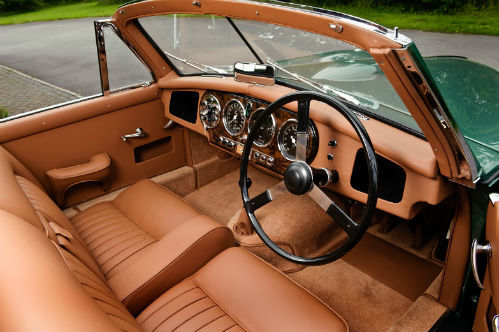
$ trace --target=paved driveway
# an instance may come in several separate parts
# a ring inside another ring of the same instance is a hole
[[[100,85],[93,27],[93,18],[31,23],[18,25],[0,26],[0,65],[8,67],[84,96],[96,94],[100,92]],[[440,55],[460,55],[485,64],[499,70],[499,37],[491,36],[460,35],[436,33],[409,30],[401,32],[412,38],[418,46],[423,56]],[[127,66],[126,61],[119,60],[124,69],[114,74],[115,79],[123,83],[136,83],[134,77],[139,75],[134,66]]]

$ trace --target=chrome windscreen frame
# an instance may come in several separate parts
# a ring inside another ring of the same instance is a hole
[[[155,76],[153,71],[147,63],[136,50],[124,37],[114,24],[111,19],[95,20],[94,25],[98,60],[100,76],[102,95],[107,96],[105,95],[139,87],[148,86],[157,79]],[[104,28],[110,28],[132,52],[134,54],[150,73],[153,80],[152,82],[144,82],[128,86],[110,90],[109,75],[108,71],[106,49],[105,45]]]
[[[456,183],[464,185],[471,188],[475,188],[480,179],[475,159],[470,148],[443,100],[442,96],[432,83],[432,78],[424,69],[425,66],[418,60],[418,52],[413,43],[404,49],[395,50],[398,59],[407,72],[415,72],[422,82],[418,83],[414,83],[422,99],[430,110],[431,115],[441,128],[441,131],[445,136],[453,151],[459,172],[459,177],[450,177],[449,180]]]

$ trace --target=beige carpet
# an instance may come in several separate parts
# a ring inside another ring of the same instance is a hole
[[[281,259],[264,247],[248,247],[248,249],[281,269],[291,273],[287,274],[319,297],[343,316],[353,331],[386,331],[400,320],[413,303],[425,290],[440,271],[440,267],[370,234],[366,234],[363,239],[344,259],[322,266],[301,268],[297,271],[296,266]],[[264,229],[274,241],[290,245],[297,254],[309,257],[314,256],[331,246],[331,240],[341,232],[338,226],[309,198],[286,194],[257,211],[257,216]],[[202,212],[225,224],[242,208],[241,196],[238,184],[239,169],[185,196],[186,200]],[[249,197],[254,197],[280,181],[251,167],[248,172],[253,181]],[[241,239],[254,244],[260,241],[255,234]],[[335,200],[340,204],[342,199]]]
[[[340,260],[324,266],[308,267],[298,272],[289,274],[289,276],[315,294],[344,318],[352,331],[373,332],[385,332],[402,316],[411,305],[411,301],[403,296],[347,263]]]

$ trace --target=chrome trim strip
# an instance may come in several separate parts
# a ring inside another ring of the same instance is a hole
[[[489,196],[490,201],[493,206],[495,206],[495,203],[499,202],[499,193],[491,193]]]
[[[226,130],[231,136],[235,136],[239,135],[243,132],[246,127],[246,121],[245,110],[246,110],[243,104],[239,99],[234,98],[230,100],[229,100],[224,107],[222,113],[222,119],[224,126]],[[233,103],[239,104],[240,107],[242,111],[243,124],[239,132],[231,132],[231,129],[226,119],[226,114],[228,107]]]
[[[149,72],[152,78],[152,82],[156,81],[155,75],[151,68],[133,46],[127,41],[119,30],[114,24],[111,19],[100,20],[94,21],[95,30],[100,73],[101,73],[101,84],[103,95],[107,95],[110,93],[141,86],[148,83],[150,86],[151,82],[148,82],[121,88],[110,91],[109,82],[109,77],[106,52],[105,47],[104,31],[103,28],[107,27],[111,29],[132,52],[145,67]]]
[[[277,129],[276,122],[275,118],[273,114],[270,115],[272,122],[272,134],[270,139],[267,143],[263,144],[259,144],[256,140],[256,137],[254,143],[257,147],[266,147],[270,145],[273,141],[276,135]],[[250,116],[248,120],[248,134],[250,133],[251,129],[250,127],[253,116],[257,113],[265,110],[267,108],[263,107],[259,107],[261,108],[256,109]]]
[[[0,119],[0,123],[6,122],[12,120],[39,113],[50,110],[56,108],[65,106],[84,101],[96,98],[102,96],[102,94],[95,94],[97,95],[93,95],[81,98],[68,101],[62,103],[56,104],[30,111]]]
[[[394,50],[401,64],[406,71],[409,78],[411,71],[415,72],[420,78],[422,82],[419,84],[414,84],[422,100],[432,112],[429,112],[441,127],[444,134],[453,151],[457,163],[456,168],[462,167],[464,162],[468,169],[462,173],[470,172],[470,180],[463,178],[449,178],[450,181],[465,185],[474,189],[479,176],[475,159],[465,139],[460,130],[454,122],[448,119],[453,117],[446,112],[439,99],[436,92],[431,89],[430,85],[418,63],[414,58],[409,49],[400,49]]]
[[[481,254],[483,253],[490,257],[492,256],[491,246],[489,242],[484,245],[479,245],[477,239],[474,239],[472,243],[471,252],[471,261],[473,276],[476,282],[480,289],[484,290],[485,288],[482,283],[480,279],[478,274],[477,261],[477,254]]]
[[[107,62],[107,58],[105,46],[104,30],[102,29],[106,26],[110,25],[111,19],[106,19],[104,20],[94,21],[95,36],[96,40],[96,45],[98,60],[100,76],[101,86],[101,90],[103,95],[109,95],[109,88],[110,90]]]
[[[307,5],[285,2],[277,0],[247,0],[244,2],[256,2],[265,4],[276,7],[290,8],[299,10],[330,17],[336,19],[343,21],[361,28],[369,30],[380,34],[393,41],[398,43],[404,47],[412,43],[412,40],[408,37],[400,33],[397,33],[393,30],[371,21],[351,15],[327,9]]]

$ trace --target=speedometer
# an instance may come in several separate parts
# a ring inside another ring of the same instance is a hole
[[[261,147],[265,147],[269,145],[274,137],[276,130],[276,124],[274,116],[272,114],[266,118],[261,125],[257,130],[257,135],[254,141],[254,145]],[[261,114],[265,111],[265,108],[259,108],[250,116],[249,123],[249,129],[248,127],[249,133],[253,129],[253,125]]]
[[[231,99],[226,105],[223,112],[223,122],[226,130],[233,136],[239,135],[243,131],[245,124],[246,118],[245,113],[245,109],[243,105],[240,101],[236,99]]]

